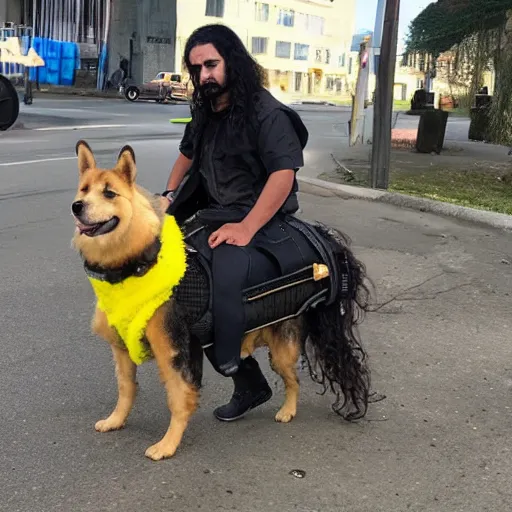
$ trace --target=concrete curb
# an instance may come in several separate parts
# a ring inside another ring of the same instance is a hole
[[[348,199],[353,198],[386,203],[404,208],[408,208],[444,216],[448,216],[478,224],[512,232],[512,215],[503,214],[456,205],[449,203],[392,192],[340,184],[313,178],[297,176],[299,191],[324,196],[336,196]]]

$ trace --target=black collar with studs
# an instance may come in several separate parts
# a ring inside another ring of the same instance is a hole
[[[156,263],[161,246],[161,241],[158,237],[151,245],[147,247],[140,257],[129,261],[120,267],[114,268],[105,268],[98,265],[92,265],[85,261],[84,268],[87,275],[91,278],[107,282],[111,284],[117,284],[123,281],[129,277],[143,277]]]

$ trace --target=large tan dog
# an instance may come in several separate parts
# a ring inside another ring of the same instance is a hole
[[[88,144],[80,140],[77,145],[79,183],[72,210],[76,223],[73,245],[83,258],[88,277],[97,295],[98,301],[92,322],[93,332],[109,342],[113,353],[118,384],[118,400],[113,412],[95,424],[96,431],[103,432],[123,428],[132,408],[136,394],[136,366],[149,358],[155,358],[167,395],[171,418],[169,428],[161,440],[146,450],[146,456],[154,460],[174,456],[190,418],[197,408],[202,372],[203,352],[188,332],[175,297],[191,255],[187,252],[180,229],[172,217],[161,212],[159,199],[137,185],[135,156],[132,148],[125,146],[120,152],[116,166],[107,170],[97,168],[95,158]],[[343,417],[352,418],[364,416],[368,403],[369,374],[364,353],[353,330],[359,314],[365,307],[367,290],[363,283],[365,269],[353,256],[344,239],[335,236],[330,231],[331,241],[342,248],[352,267],[357,290],[353,299],[340,299],[330,307],[318,306],[300,317],[249,333],[243,342],[242,355],[247,356],[259,347],[269,347],[272,369],[282,377],[285,387],[285,402],[275,416],[277,422],[290,422],[296,414],[299,389],[296,367],[301,352],[306,356],[312,378],[334,393],[336,398],[333,410],[353,409]],[[306,350],[307,340],[311,346]]]

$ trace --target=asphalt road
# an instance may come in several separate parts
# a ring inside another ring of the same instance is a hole
[[[512,243],[509,235],[426,214],[368,202],[300,195],[305,216],[336,225],[350,235],[376,286],[377,312],[370,314],[360,329],[372,359],[374,388],[388,397],[372,406],[366,419],[357,424],[346,424],[330,411],[330,396],[317,396],[318,389],[303,373],[298,417],[288,426],[272,421],[282,399],[283,386],[268,368],[264,350],[258,356],[275,391],[273,399],[241,421],[225,425],[214,420],[211,410],[230,396],[231,384],[206,366],[200,407],[174,459],[153,463],[144,457],[145,448],[160,439],[168,425],[168,411],[154,363],[145,364],[139,371],[140,388],[135,408],[124,430],[103,435],[94,431],[94,422],[109,413],[117,394],[109,347],[89,333],[89,320],[95,302],[77,255],[69,248],[74,226],[69,212],[78,179],[73,147],[79,137],[90,141],[101,165],[112,165],[121,146],[130,142],[136,150],[140,183],[152,190],[161,190],[174,160],[183,126],[168,124],[169,117],[185,115],[184,108],[97,100],[37,101],[33,107],[48,107],[40,114],[22,115],[26,128],[0,134],[0,309],[2,316],[0,371],[0,510],[6,512],[215,510],[305,512],[399,512],[403,511],[472,512],[508,510],[511,498],[510,481],[512,354],[510,347],[511,331]],[[312,152],[336,143],[333,116],[342,118],[344,112],[313,108],[301,111],[312,132]],[[296,468],[307,472],[300,480],[288,473]],[[55,129],[75,124],[95,128]]]

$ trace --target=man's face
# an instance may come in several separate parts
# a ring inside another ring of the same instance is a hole
[[[195,46],[191,51],[189,57],[192,67],[192,71],[198,78],[203,97],[213,100],[217,98],[226,92],[226,82],[225,61],[212,44],[208,44]]]

